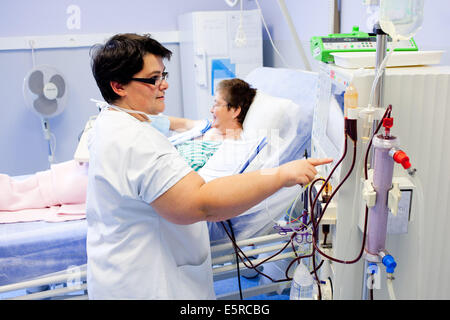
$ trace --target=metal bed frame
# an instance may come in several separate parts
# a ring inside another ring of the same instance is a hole
[[[6,299],[19,300],[53,299],[56,300],[73,300],[88,299],[86,273],[86,265],[72,266],[65,270],[22,282],[0,286],[0,292]],[[273,254],[281,250],[290,238],[290,234],[282,235],[275,233],[269,234],[235,242],[240,247],[247,257],[252,256],[257,256],[261,254]],[[236,277],[236,259],[232,242],[228,242],[223,244],[212,245],[211,250],[213,273],[214,281],[232,278]],[[290,285],[290,281],[286,281],[259,285],[242,290],[243,297],[246,298],[262,294],[277,292],[279,293]],[[279,260],[286,259],[291,260],[296,257],[290,245],[284,251],[263,264],[272,263]],[[240,294],[238,290],[234,292],[229,292],[217,296],[217,300],[222,300],[239,299]],[[257,258],[251,262],[256,265],[268,258]],[[247,268],[242,261],[239,265],[240,270],[244,272]],[[300,245],[294,241],[295,247]]]
[[[86,264],[31,280],[0,286],[0,295],[10,295],[12,299],[87,299]],[[297,70],[280,69],[263,67],[258,69],[246,78],[248,82],[269,94],[286,98],[296,102],[301,101],[303,105],[311,105],[312,102],[308,100],[311,96],[311,91],[315,90],[317,82],[317,74],[310,72],[304,72]],[[236,277],[236,260],[233,244],[229,242],[225,244],[211,244],[211,252],[214,281]],[[246,256],[251,256],[274,253],[280,250],[290,238],[290,234],[282,235],[273,230],[268,235],[253,237],[249,239],[238,241],[237,245],[245,252]],[[285,282],[275,282],[246,289],[242,291],[243,297],[246,298],[265,293],[280,292],[291,284],[289,280]],[[292,250],[292,246],[288,246],[281,254],[264,263],[264,265],[284,259],[292,261],[297,254]],[[217,296],[217,299],[238,299],[240,292],[231,292]],[[243,263],[239,263],[239,270],[248,269]],[[270,76],[261,78],[261,72],[270,74]],[[287,82],[283,80],[287,76],[295,80]],[[261,262],[264,258],[253,260],[254,264]],[[48,287],[48,290],[40,290],[42,286]],[[248,247],[252,244],[256,249]],[[294,240],[294,246],[298,245]]]

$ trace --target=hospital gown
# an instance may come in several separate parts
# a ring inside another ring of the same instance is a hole
[[[222,143],[221,141],[209,141],[195,140],[191,140],[176,146],[177,150],[181,155],[196,172],[203,167],[211,156],[215,153]]]

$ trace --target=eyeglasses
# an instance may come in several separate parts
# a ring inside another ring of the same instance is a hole
[[[227,103],[225,104],[220,105],[216,104],[212,105],[212,108],[217,109],[215,108],[224,107],[229,107],[231,106],[230,103]]]
[[[160,75],[162,76],[156,76],[149,78],[131,78],[130,80],[138,81],[141,82],[154,85],[156,86],[160,86],[163,80],[167,80],[169,75],[168,72],[164,72]]]

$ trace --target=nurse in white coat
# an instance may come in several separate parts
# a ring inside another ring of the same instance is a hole
[[[165,109],[164,95],[168,86],[163,58],[170,59],[171,52],[150,37],[133,34],[114,35],[106,44],[95,48],[92,59],[92,68],[95,79],[103,97],[111,105],[101,111],[95,123],[89,142],[90,159],[87,204],[87,214],[88,294],[90,299],[215,299],[213,283],[208,232],[205,221],[222,221],[233,217],[250,208],[283,187],[309,183],[316,174],[315,165],[330,163],[331,159],[316,159],[300,160],[287,163],[270,175],[257,171],[229,177],[220,178],[207,183],[194,171],[187,164],[162,133],[169,125],[156,116]]]

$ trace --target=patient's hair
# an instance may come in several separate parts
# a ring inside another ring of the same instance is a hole
[[[257,90],[251,87],[248,83],[243,80],[236,78],[232,79],[222,80],[218,85],[216,89],[218,91],[220,91],[225,101],[229,102],[227,106],[228,109],[241,107],[241,111],[237,118],[238,122],[242,125],[244,121],[246,115],[251,105],[256,94]]]
[[[113,103],[121,97],[111,89],[110,81],[116,81],[122,84],[127,84],[134,75],[142,70],[144,62],[143,58],[146,54],[150,54],[170,60],[172,52],[163,46],[149,35],[141,35],[129,33],[125,34],[118,34],[111,37],[104,45],[98,44],[93,46],[90,51],[91,57],[91,66],[93,74],[102,95],[106,102]]]

